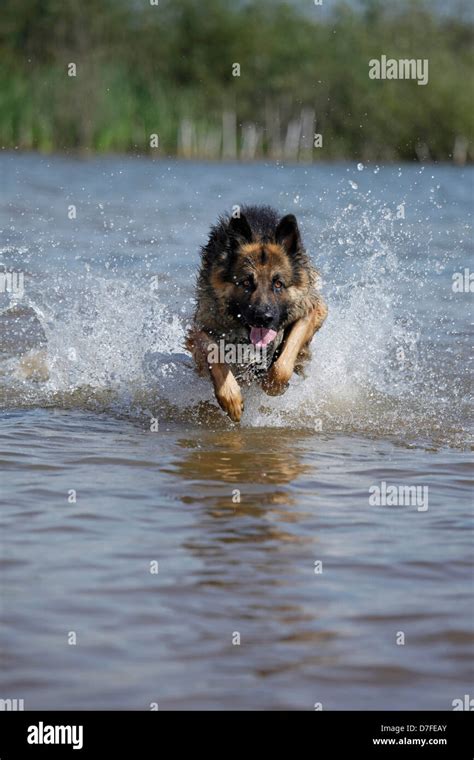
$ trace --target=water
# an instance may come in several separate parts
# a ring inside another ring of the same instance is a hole
[[[473,170],[448,167],[333,165],[287,167],[185,163],[122,158],[85,161],[3,153],[1,157],[1,261],[7,271],[24,272],[24,293],[0,293],[1,493],[1,698],[24,698],[26,709],[151,709],[219,709],[346,709],[451,709],[453,700],[472,692],[472,542],[469,437],[469,293],[452,291],[452,275],[469,267]],[[199,247],[218,214],[242,202],[265,202],[298,216],[307,246],[322,274],[330,316],[315,341],[308,377],[294,379],[285,397],[269,398],[258,389],[247,391],[243,424],[235,426],[216,407],[208,382],[195,376],[182,344],[191,313]],[[372,505],[369,490],[383,483],[427,489],[428,504]],[[25,356],[39,370],[25,380]]]

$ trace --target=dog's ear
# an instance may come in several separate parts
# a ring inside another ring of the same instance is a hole
[[[245,216],[241,213],[239,217],[232,217],[224,216],[220,218],[218,224],[212,227],[209,239],[206,245],[202,249],[202,255],[209,266],[215,263],[224,264],[237,250],[242,242],[251,242],[252,238],[252,230]]]
[[[252,238],[252,231],[248,222],[244,214],[241,213],[238,217],[231,217],[228,227],[229,233],[232,238],[239,238],[247,242],[251,242]]]
[[[296,253],[301,245],[301,239],[296,217],[292,214],[288,214],[281,219],[276,228],[275,233],[275,239],[277,243],[283,246],[289,255]]]

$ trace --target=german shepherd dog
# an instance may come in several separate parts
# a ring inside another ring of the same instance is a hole
[[[309,359],[309,343],[326,318],[327,308],[318,292],[319,276],[305,252],[295,216],[291,214],[282,217],[272,208],[265,206],[241,207],[239,214],[222,216],[211,229],[209,240],[203,248],[197,284],[197,304],[193,323],[186,340],[186,346],[193,356],[198,372],[203,375],[210,374],[218,404],[235,423],[240,421],[244,404],[239,383],[259,382],[268,395],[279,395],[285,391],[293,372],[302,373],[303,364]],[[244,360],[231,350],[243,346],[249,350]],[[218,345],[221,350],[215,357]]]

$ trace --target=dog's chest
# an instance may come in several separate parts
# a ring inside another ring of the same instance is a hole
[[[249,383],[261,377],[267,372],[274,360],[275,355],[283,340],[284,333],[281,329],[273,341],[267,346],[262,347],[254,345],[248,341],[247,335],[237,334],[227,335],[225,341],[224,346],[225,356],[224,354],[225,363],[229,366],[237,380],[243,383]]]

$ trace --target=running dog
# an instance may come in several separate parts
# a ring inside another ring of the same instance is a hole
[[[327,316],[327,308],[319,293],[319,274],[311,263],[303,245],[296,218],[291,214],[282,217],[272,208],[265,206],[236,207],[235,213],[222,216],[212,228],[207,244],[202,248],[201,264],[197,284],[197,304],[193,323],[186,340],[186,348],[192,353],[199,374],[210,374],[218,404],[235,423],[240,421],[244,406],[240,385],[258,381],[268,395],[279,395],[285,391],[293,372],[301,373],[310,355],[309,344]]]

